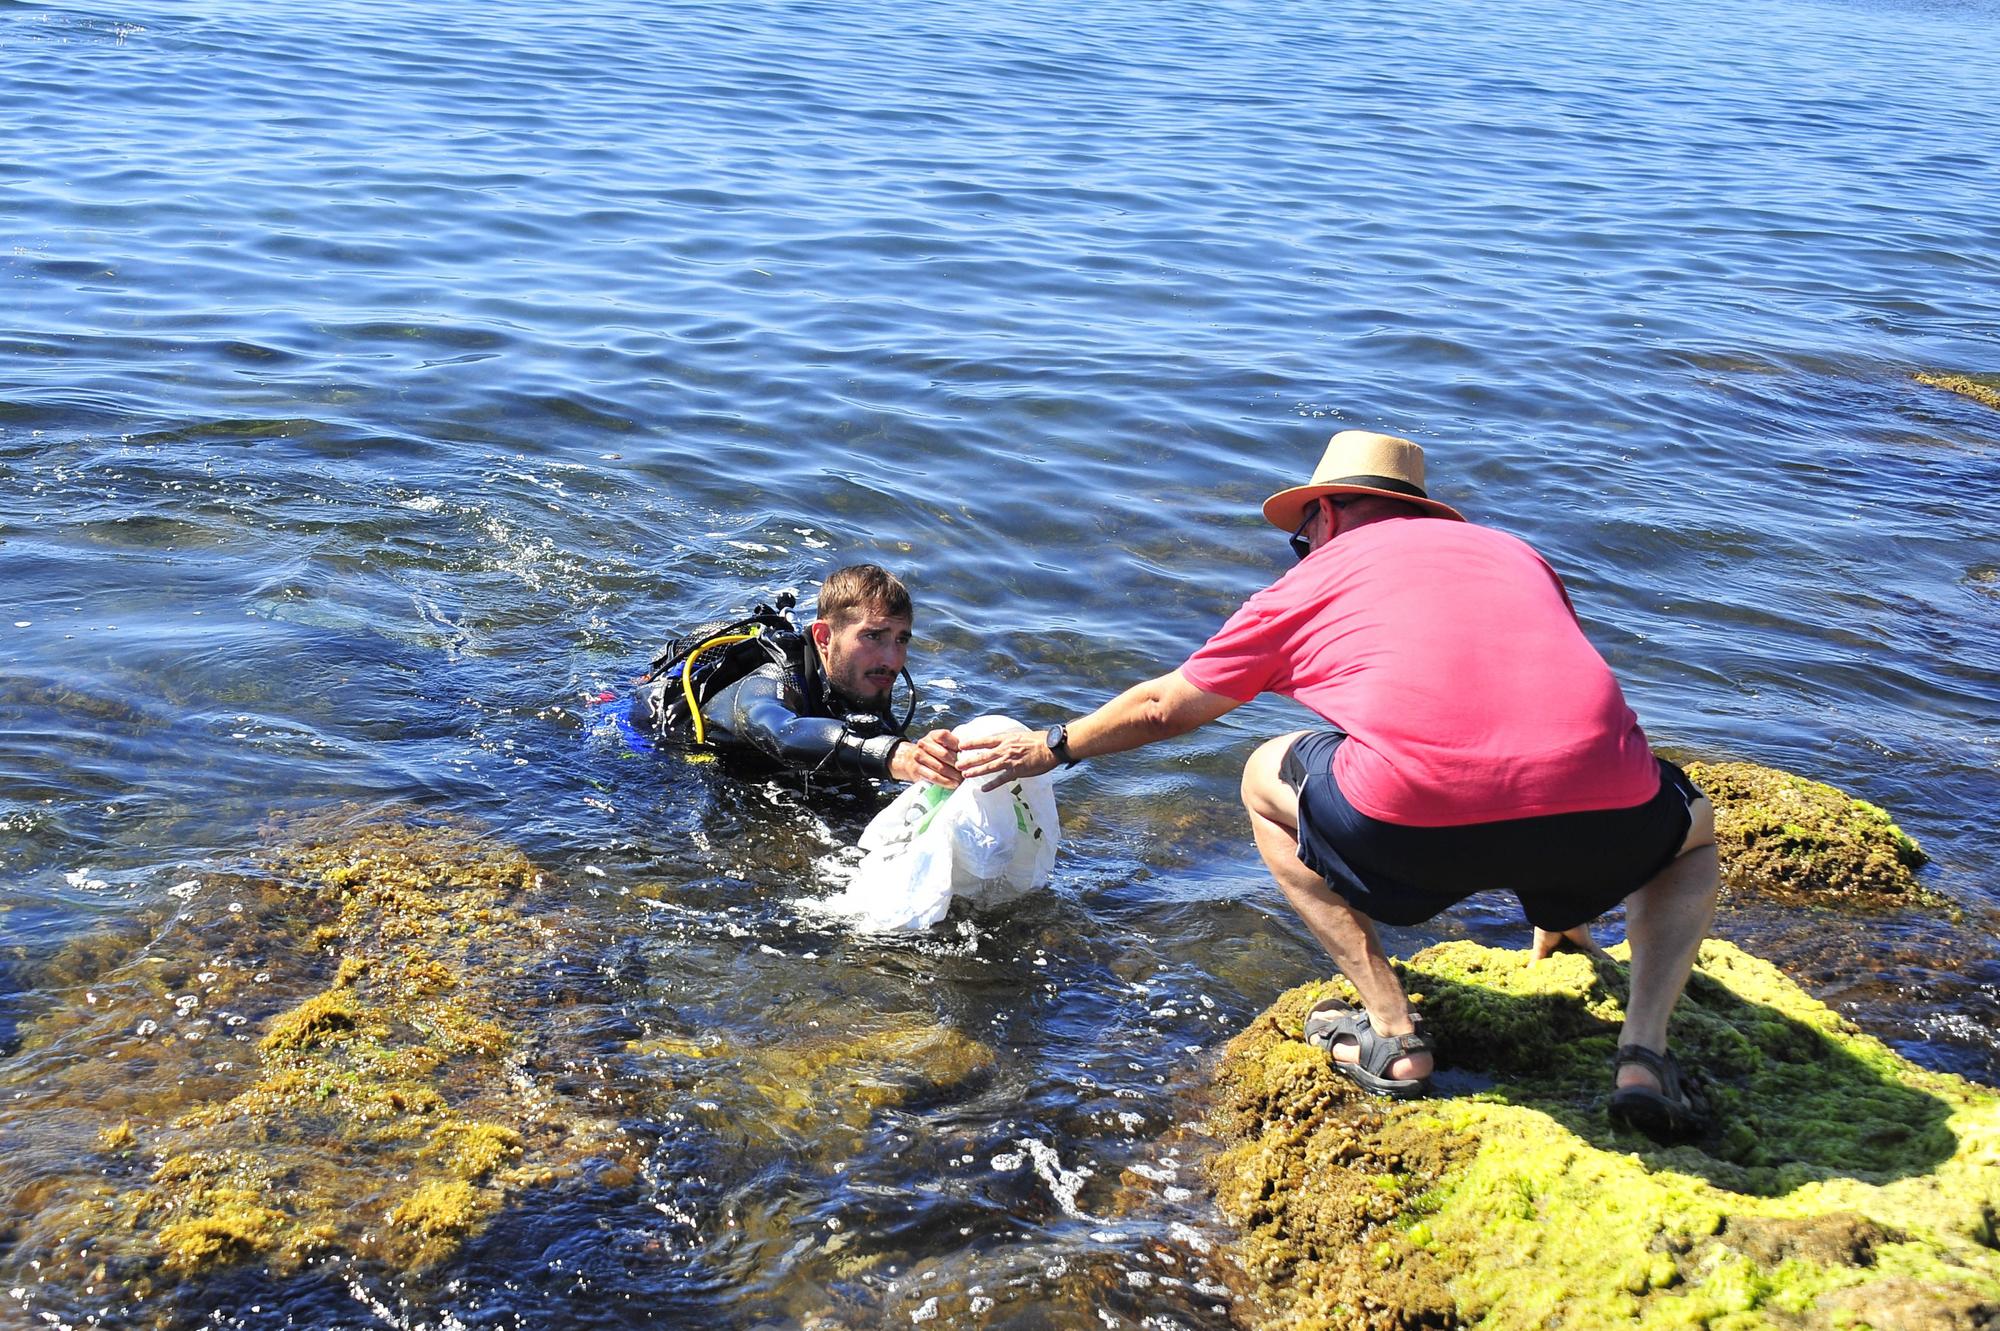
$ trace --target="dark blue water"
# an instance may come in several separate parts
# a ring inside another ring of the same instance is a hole
[[[826,1024],[893,1009],[992,1045],[991,1081],[862,1123],[841,1169],[805,1149],[789,1167],[709,1142],[621,1187],[528,1195],[459,1266],[415,1283],[365,1264],[219,1301],[243,1324],[640,1325],[655,1313],[722,1326],[871,1326],[931,1311],[950,1325],[1227,1324],[1202,1252],[1216,1235],[1171,1131],[1195,1119],[1201,1059],[1284,987],[1326,969],[1255,861],[1233,794],[1241,758],[1300,714],[1266,701],[1179,743],[1089,766],[1063,790],[1070,841],[1048,897],[912,944],[857,944],[810,922],[866,807],[818,805],[631,758],[589,726],[587,697],[622,686],[671,628],[868,558],[902,571],[915,591],[924,718],[1002,711],[1044,725],[1175,664],[1288,556],[1256,505],[1306,474],[1333,429],[1384,428],[1425,444],[1436,494],[1547,553],[1656,741],[1683,755],[1781,764],[1884,804],[1926,847],[1963,921],[1798,919],[1742,906],[1720,924],[1932,1067],[1998,1077],[2000,850],[2000,413],[1912,381],[1913,372],[2000,369],[2000,188],[1990,164],[2000,12],[1991,3],[1416,4],[1373,13],[1293,3],[553,5],[527,0],[460,6],[0,3],[0,1022],[7,1085],[72,1090],[4,1124],[16,1219],[75,1187],[50,1115],[86,1134],[87,1074],[139,1038],[123,1023],[52,1055],[29,1036],[89,988],[64,949],[124,929],[159,954],[200,947],[204,884],[249,862],[268,813],[345,801],[467,814],[547,867],[603,1008],[638,1029],[781,1039],[800,1001]],[[116,1316],[125,1293],[33,1277],[27,1229],[6,1239],[15,1318]],[[1480,903],[1396,940],[1520,937],[1504,903]],[[628,1101],[670,1117],[683,1099],[637,1070],[608,1075]]]

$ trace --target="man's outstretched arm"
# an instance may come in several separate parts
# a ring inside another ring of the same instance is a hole
[[[1198,688],[1177,670],[1132,687],[1066,728],[1071,761],[1121,752],[1189,732],[1241,706],[1238,700]],[[1043,731],[1026,731],[963,742],[958,758],[957,769],[966,780],[985,779],[988,790],[1006,781],[1047,772],[1060,763],[1050,751]]]

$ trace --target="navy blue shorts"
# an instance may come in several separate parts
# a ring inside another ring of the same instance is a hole
[[[1339,790],[1330,769],[1334,751],[1347,736],[1337,730],[1304,734],[1282,759],[1281,776],[1299,796],[1299,859],[1356,909],[1377,922],[1401,926],[1419,924],[1476,892],[1503,887],[1516,893],[1531,924],[1556,932],[1588,922],[1622,902],[1676,857],[1692,823],[1691,803],[1701,795],[1679,767],[1660,758],[1661,786],[1654,798],[1631,808],[1552,815],[1450,827],[1415,827],[1381,822],[1354,809]]]

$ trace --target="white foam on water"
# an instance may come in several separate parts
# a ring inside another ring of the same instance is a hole
[[[1034,1138],[1023,1138],[1016,1141],[1032,1160],[1036,1172],[1049,1187],[1060,1209],[1072,1218],[1093,1219],[1077,1205],[1077,1196],[1085,1182],[1095,1173],[1088,1168],[1064,1169],[1056,1149]]]

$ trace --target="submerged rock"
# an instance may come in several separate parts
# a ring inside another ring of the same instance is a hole
[[[1532,964],[1526,955],[1455,941],[1423,951],[1402,968],[1444,1069],[1436,1099],[1398,1104],[1363,1097],[1298,1038],[1305,1010],[1340,985],[1312,984],[1288,992],[1225,1050],[1212,1126],[1227,1145],[1212,1166],[1219,1207],[1244,1231],[1236,1252],[1267,1326],[1306,1329],[1622,1327],[1861,1328],[1937,1331],[1993,1325],[2000,1316],[2000,1100],[1989,1089],[1913,1066],[1802,992],[1766,963],[1712,940],[1673,1022],[1674,1048],[1686,1067],[1708,1076],[1717,1122],[1703,1140],[1669,1149],[1610,1127],[1603,1113],[1624,990],[1624,968],[1571,954]]]
[[[283,824],[266,858],[268,875],[211,886],[212,914],[193,900],[186,928],[99,973],[82,1010],[36,1025],[30,1047],[98,1049],[97,1062],[68,1061],[38,1077],[18,1111],[43,1142],[61,1136],[90,1174],[64,1177],[62,1155],[10,1160],[10,1170],[32,1175],[43,1203],[15,1239],[46,1282],[120,1286],[140,1300],[221,1266],[250,1262],[281,1276],[333,1253],[408,1271],[449,1257],[515,1193],[617,1149],[616,1122],[539,1088],[522,1073],[528,1053],[517,1017],[542,995],[537,972],[556,955],[555,940],[520,900],[537,876],[520,854],[451,819],[374,817],[352,824],[340,813]],[[176,1015],[132,1023],[127,1005],[156,1011],[170,1002]]]
[[[691,1107],[688,1117],[728,1136],[740,1149],[759,1154],[781,1152],[811,1167],[839,1169],[860,1149],[866,1132],[882,1111],[924,1104],[984,1082],[996,1061],[992,1048],[946,1025],[914,1013],[872,1012],[857,1016],[841,998],[798,998],[787,1015],[793,1019],[761,1044],[738,1047],[718,1037],[703,1041],[677,1036],[658,1036],[634,1042],[628,1050],[650,1074],[680,1086]]]
[[[1685,763],[1689,776],[1714,804],[1718,845],[1725,888],[1790,901],[1881,907],[1916,903],[1939,904],[1941,899],[1918,886],[1913,872],[1928,860],[1923,851],[1882,809],[1823,784],[1771,768],[1743,762]]]
[[[1995,409],[2000,409],[2000,375],[1973,375],[1932,372],[1919,372],[1913,376],[1917,382],[1965,396]]]
[[[21,1052],[0,1075],[0,1280],[26,1316],[60,1324],[192,1325],[245,1300],[310,1299],[316,1280],[387,1277],[403,1289],[451,1283],[454,1261],[495,1238],[496,1223],[561,1209],[567,1199],[684,1188],[690,1226],[719,1204],[743,1242],[790,1246],[820,1197],[789,1188],[779,1204],[737,1206],[738,1184],[773,1167],[840,1175],[892,1112],[979,1087],[991,1075],[995,1051],[924,1010],[899,1011],[875,994],[797,984],[774,1006],[767,1038],[732,1043],[695,1011],[649,1030],[599,985],[611,923],[579,912],[520,852],[461,820],[405,810],[344,810],[278,823],[252,871],[182,883],[164,911],[76,942],[43,971],[50,1009],[21,1027]]]

